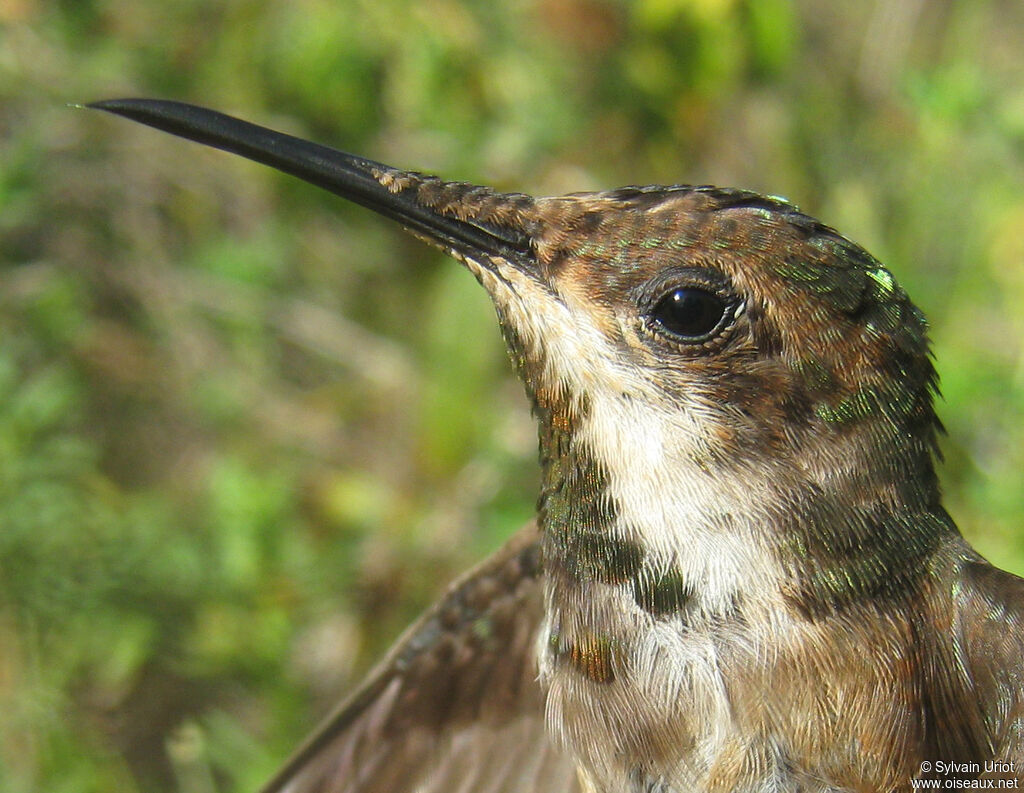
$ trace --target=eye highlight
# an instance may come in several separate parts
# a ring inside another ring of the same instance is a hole
[[[730,320],[735,307],[713,291],[694,286],[685,286],[672,289],[655,304],[650,314],[650,318],[655,326],[675,339],[687,342],[702,342],[708,340]]]

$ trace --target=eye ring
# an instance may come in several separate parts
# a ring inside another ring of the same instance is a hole
[[[648,324],[656,332],[677,343],[688,345],[702,345],[714,339],[730,327],[738,311],[737,302],[715,290],[696,284],[685,284],[672,287],[654,303],[648,315]]]

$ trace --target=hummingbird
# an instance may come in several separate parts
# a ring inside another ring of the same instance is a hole
[[[991,565],[967,543],[942,505],[935,467],[940,426],[933,405],[937,384],[924,317],[886,268],[859,246],[782,199],[713,186],[640,186],[542,199],[398,169],[188,104],[124,98],[89,105],[272,166],[384,215],[462,263],[485,289],[538,423],[541,479],[535,519],[486,562],[455,582],[264,788],[265,793],[725,793],[825,793],[1017,786],[1024,775],[1024,580]]]

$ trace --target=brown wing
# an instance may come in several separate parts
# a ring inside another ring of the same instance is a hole
[[[543,700],[538,684],[535,650],[542,613],[542,600],[537,529],[531,523],[497,553],[453,585],[444,596],[407,631],[368,679],[326,722],[262,791],[266,793],[567,793],[579,790],[573,763],[551,744],[544,729]]]
[[[1015,772],[1012,776],[1024,779],[1024,580],[980,560],[969,562],[964,567],[963,584],[959,597],[963,609],[962,634],[967,666],[978,700],[989,705],[986,721],[995,759],[1012,764]]]

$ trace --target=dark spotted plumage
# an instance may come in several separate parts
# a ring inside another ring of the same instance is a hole
[[[402,638],[387,659],[266,788],[267,793],[437,793],[454,790],[481,793],[616,793],[909,791],[928,776],[947,789],[1024,778],[1024,581],[989,565],[966,544],[941,505],[934,464],[939,423],[932,408],[936,384],[924,318],[886,269],[854,243],[780,199],[706,186],[633,187],[552,198],[533,198],[400,170],[284,136],[200,108],[145,100],[121,100],[96,106],[278,167],[390,217],[462,261],[492,297],[513,362],[538,418],[542,475],[537,523],[456,586]]]
[[[682,575],[678,571],[671,570],[663,574],[654,573],[636,576],[633,581],[633,594],[638,606],[655,616],[676,614],[687,605],[695,593]]]

